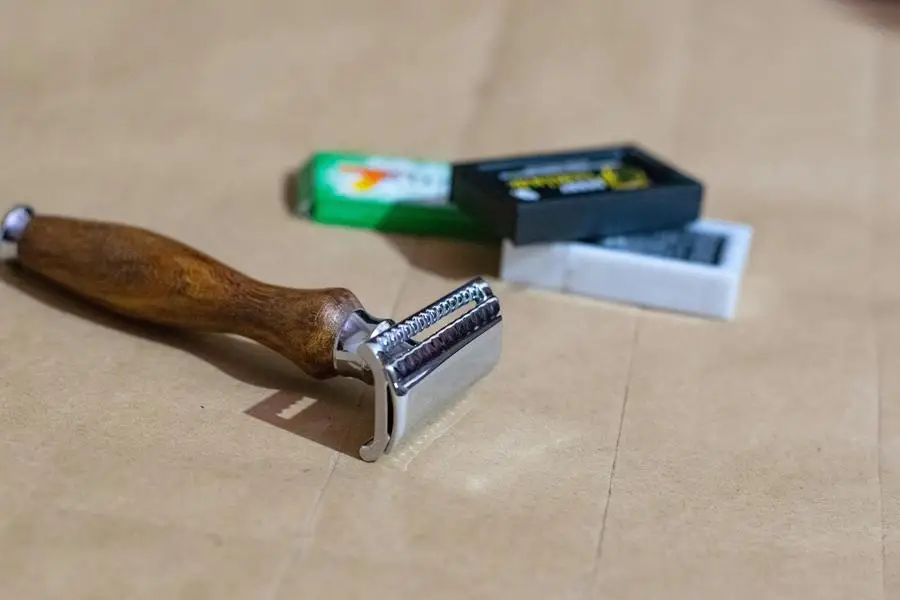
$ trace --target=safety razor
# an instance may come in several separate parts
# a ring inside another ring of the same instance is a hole
[[[484,278],[476,278],[401,321],[373,317],[350,290],[343,288],[294,289],[266,283],[250,277],[185,244],[147,229],[118,223],[37,214],[30,206],[16,205],[2,220],[2,239],[16,245],[16,261],[24,269],[92,303],[127,318],[178,329],[240,336],[257,342],[282,355],[316,381],[346,376],[361,380],[374,387],[374,433],[358,451],[361,458],[370,463],[398,447],[434,420],[495,366],[500,359],[502,314],[499,301]]]

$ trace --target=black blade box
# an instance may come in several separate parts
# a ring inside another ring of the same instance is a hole
[[[703,183],[633,143],[568,151],[459,162],[452,164],[451,200],[472,217],[484,223],[498,236],[509,240],[516,245],[567,240],[574,241],[617,235],[648,233],[663,230],[680,228],[699,218],[702,210]]]

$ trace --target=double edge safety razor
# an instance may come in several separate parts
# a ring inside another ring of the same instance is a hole
[[[18,263],[24,268],[97,305],[125,317],[186,330],[237,335],[259,343],[283,355],[313,379],[322,380],[340,376],[358,378],[374,387],[374,434],[359,450],[360,458],[371,463],[397,447],[492,369],[501,356],[501,304],[485,280],[476,278],[400,322],[371,316],[352,292],[344,288],[292,289],[257,281],[178,241],[135,226],[36,214],[30,206],[17,205],[2,220],[2,239],[16,245]],[[423,340],[413,339],[444,320],[448,321]]]

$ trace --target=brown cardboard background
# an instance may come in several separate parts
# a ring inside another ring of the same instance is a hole
[[[504,360],[418,449],[369,466],[354,458],[369,419],[362,389],[351,382],[309,384],[278,357],[243,341],[134,328],[2,271],[0,302],[0,596],[11,598],[580,598],[891,598],[900,593],[900,417],[895,360],[900,357],[900,284],[896,284],[900,142],[900,12],[892,3],[825,0],[726,2],[707,0],[485,0],[284,2],[31,2],[0,0],[0,189],[7,202],[28,201],[40,211],[124,221],[175,236],[258,278],[298,287],[347,286],[374,312],[402,317],[475,273],[496,274],[496,248],[314,226],[286,215],[280,198],[283,174],[316,148],[349,148],[453,158],[637,140],[707,181],[706,214],[753,224],[755,236],[736,322],[723,324],[498,285],[506,316]],[[288,422],[276,415],[296,401],[305,409]]]

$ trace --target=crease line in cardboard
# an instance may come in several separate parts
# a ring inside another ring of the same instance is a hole
[[[311,550],[315,539],[315,531],[321,516],[321,510],[327,488],[332,480],[341,456],[340,452],[334,450],[330,460],[329,469],[307,515],[306,521],[293,549],[288,554],[278,571],[278,575],[274,578],[271,591],[267,596],[270,600],[276,600],[290,572],[291,567]]]
[[[631,389],[631,382],[634,370],[638,345],[641,317],[640,312],[634,316],[634,330],[631,343],[629,360],[621,410],[615,448],[609,474],[607,495],[601,519],[601,524],[590,582],[588,584],[588,589],[595,584],[599,575],[608,518],[616,473],[617,464],[626,415],[627,407]]]
[[[876,31],[873,35],[870,84],[868,104],[865,108],[867,113],[865,138],[868,146],[867,151],[875,170],[874,177],[867,178],[871,182],[865,193],[871,210],[870,279],[870,325],[873,330],[875,350],[876,389],[877,416],[876,422],[877,471],[881,553],[880,551],[882,597],[887,598],[888,571],[885,499],[883,477],[883,402],[884,340],[879,323],[880,319],[877,309],[880,300],[875,265],[878,261],[880,240],[878,224],[881,220],[881,203],[878,193],[887,187],[884,177],[883,167],[878,158],[879,139],[878,134],[881,129],[883,120],[881,96],[885,89],[885,39]]]
[[[483,100],[488,92],[490,85],[498,69],[504,45],[509,33],[509,18],[512,11],[512,0],[498,0],[498,22],[492,42],[487,45],[487,52],[483,59],[484,68],[478,81],[473,90],[472,109],[460,128],[458,146],[465,147],[467,141],[479,121]]]
[[[672,153],[678,153],[678,140],[682,139],[680,125],[684,120],[679,117],[684,108],[687,86],[689,82],[689,66],[696,42],[697,33],[696,20],[698,0],[683,0],[683,18],[684,34],[679,40],[679,45],[672,52],[680,55],[679,59],[671,58],[669,64],[676,72],[669,75],[671,84],[677,88],[670,97],[668,132]],[[600,577],[604,545],[618,460],[624,428],[638,346],[642,311],[636,310],[634,318],[634,330],[631,346],[615,448],[610,469],[607,495],[602,515],[593,568],[585,588],[584,599],[592,598]]]

